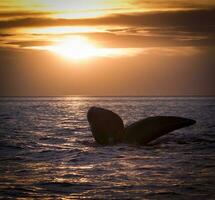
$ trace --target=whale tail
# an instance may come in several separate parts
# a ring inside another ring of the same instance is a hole
[[[88,111],[87,116],[88,122],[89,122],[92,133],[93,136],[97,143],[104,145],[109,144],[114,144],[120,142],[124,134],[124,125],[122,119],[115,113],[109,110],[97,107],[91,107]]]
[[[153,117],[149,117],[136,122],[126,127],[125,128],[125,141],[129,142],[136,143],[143,145],[148,143],[154,140],[163,135],[178,129],[185,127],[190,126],[196,123],[196,121],[191,119],[179,117],[171,116],[157,116]]]
[[[120,142],[135,143],[143,145],[148,143],[158,138],[159,137],[177,129],[192,125],[196,123],[194,120],[180,117],[170,116],[158,116],[146,118],[138,121],[126,127],[125,128],[122,120],[119,115],[109,110],[97,107],[91,107],[87,114],[87,118],[90,125],[93,136],[96,141],[100,144],[114,144]]]

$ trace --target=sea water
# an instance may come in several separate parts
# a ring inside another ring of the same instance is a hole
[[[5,199],[57,198],[62,199],[76,198],[107,199],[215,199],[215,98],[211,97],[87,97],[66,96],[62,97],[0,97],[0,198]],[[172,132],[145,146],[122,144],[110,146],[103,146],[96,143],[93,138],[86,117],[87,110],[92,106],[100,106],[112,110],[121,116],[125,124],[129,124],[137,120],[151,116],[166,115],[186,117],[198,121],[195,125]]]

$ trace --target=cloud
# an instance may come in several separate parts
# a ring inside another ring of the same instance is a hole
[[[23,48],[21,47],[25,47],[40,46],[46,46],[51,45],[54,43],[50,41],[18,41],[16,42],[10,42],[5,44],[13,45],[17,46]]]
[[[5,37],[14,36],[14,34],[1,33],[0,32],[0,37]]]
[[[203,9],[199,10],[154,12],[125,14],[120,14],[107,16],[98,18],[78,19],[57,19],[44,17],[42,18],[26,18],[0,21],[0,29],[5,30],[13,28],[26,27],[32,28],[33,27],[52,27],[75,26],[107,26],[106,33],[74,33],[77,34],[86,36],[107,47],[121,47],[119,48],[128,47],[146,47],[169,46],[209,46],[215,44],[215,9]],[[30,42],[25,42],[25,46],[33,44],[37,46],[37,42]],[[19,42],[18,45],[22,48],[24,43]],[[110,28],[118,26],[120,28]],[[193,22],[198,21],[198,24]],[[40,43],[40,39],[38,43]]]
[[[43,12],[27,11],[1,11],[0,13],[0,17],[3,18],[12,18],[17,17],[15,18],[31,17],[42,17],[47,16],[55,13],[49,12]]]
[[[182,29],[187,29],[190,31],[194,31],[203,30],[210,31],[215,29],[215,9],[208,9],[204,10],[200,10],[180,11],[150,12],[144,13],[124,14],[120,14],[107,16],[98,18],[76,19],[57,19],[44,17],[42,18],[30,18],[32,17],[27,18],[4,20],[0,21],[0,28],[3,29],[25,27],[40,27],[63,26],[91,25],[115,25],[134,26],[157,27],[177,27]],[[199,23],[194,23],[197,19]]]
[[[185,35],[183,36],[179,34],[173,34],[173,32],[168,33],[168,32],[164,33],[167,35],[161,35],[157,34],[153,35],[133,35],[126,33],[127,34],[109,33],[104,33],[97,32],[93,33],[81,33],[77,35],[87,38],[95,44],[100,47],[111,48],[141,48],[164,47],[181,47],[202,46],[200,47],[207,46],[213,46],[214,42],[215,42],[215,38],[206,37],[200,36]],[[28,41],[13,41],[3,42],[8,46],[14,46],[22,48],[25,47],[40,47],[54,45],[56,39],[61,37],[62,39],[66,37],[71,37],[77,34],[66,34],[64,35],[56,35],[46,40],[42,40],[40,36],[34,38],[33,40],[29,37]]]
[[[0,21],[0,28],[6,28],[29,27],[37,27],[62,26],[85,25],[116,25],[139,26],[154,26],[158,27],[173,26],[189,26],[193,27],[198,26],[215,26],[214,18],[215,20],[215,9],[206,9],[204,10],[200,10],[178,11],[174,11],[152,12],[139,13],[127,14],[119,14],[111,15],[103,17],[96,18],[78,19],[68,19],[46,18],[48,17],[40,18],[26,18],[6,20]],[[198,19],[198,23],[193,23],[193,22]]]
[[[157,8],[155,7],[164,8],[183,8],[181,9],[189,8],[193,9],[198,8],[208,8],[212,6],[215,6],[215,2],[212,0],[203,0],[205,1],[192,0],[186,1],[188,0],[176,0],[172,1],[166,0],[152,0],[154,1],[148,0],[143,0],[145,1],[139,0],[135,0],[131,2],[135,3],[133,4],[138,4],[139,6],[146,7]]]

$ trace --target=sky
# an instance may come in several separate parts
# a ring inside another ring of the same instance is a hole
[[[215,91],[215,0],[191,0],[187,1],[181,0],[100,0],[0,0],[0,96],[49,96],[68,95],[117,96],[187,96],[215,96]]]

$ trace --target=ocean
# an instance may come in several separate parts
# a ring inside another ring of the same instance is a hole
[[[95,97],[73,96],[64,96],[60,97],[0,97],[0,199],[80,199],[84,198],[95,199],[215,199],[215,97]],[[86,113],[91,106],[99,106],[112,110],[121,116],[126,125],[140,119],[151,116],[166,115],[186,117],[198,121],[195,125],[175,131],[164,136],[145,146],[123,144],[104,146],[97,144],[93,138],[86,117]]]

